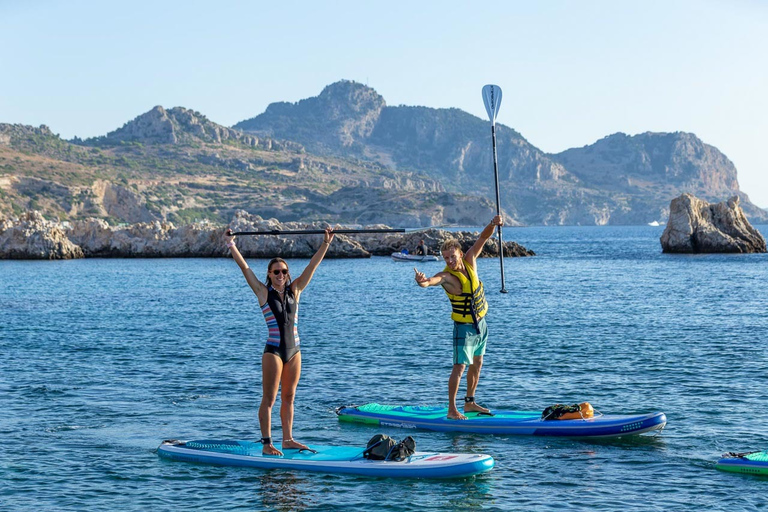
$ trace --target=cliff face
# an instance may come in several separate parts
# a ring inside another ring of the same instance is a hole
[[[432,176],[446,180],[448,189],[467,189],[475,191],[489,191],[493,185],[493,159],[489,124],[469,114],[457,109],[434,109],[402,106],[385,108],[368,142],[376,149],[388,152],[398,167],[422,169]],[[500,181],[518,184],[531,184],[549,181],[569,180],[568,174],[561,164],[553,161],[513,130],[500,124],[496,129],[497,146],[505,148],[498,159]]]
[[[42,179],[35,177],[0,175],[0,196],[10,200],[17,199],[16,205],[23,202],[21,198],[35,198],[25,203],[51,211],[59,211],[68,218],[75,218],[83,216],[98,216],[120,220],[126,222],[145,222],[159,219],[158,215],[150,211],[147,207],[145,198],[130,189],[106,180],[96,179],[90,186],[65,186],[55,181]]]

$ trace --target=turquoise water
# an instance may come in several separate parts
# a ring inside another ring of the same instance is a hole
[[[384,258],[324,261],[302,299],[300,328],[304,363],[297,399],[295,437],[307,443],[359,445],[379,431],[399,438],[412,433],[420,450],[487,452],[497,459],[496,469],[481,477],[452,481],[403,481],[192,465],[161,460],[154,451],[164,438],[257,439],[256,411],[260,397],[260,360],[266,328],[255,298],[233,262],[225,259],[97,260],[54,262],[0,261],[0,509],[5,510],[369,510],[521,510],[594,509],[750,510],[764,508],[768,479],[717,472],[713,465],[722,452],[768,449],[768,347],[768,255],[663,255],[658,241],[662,228],[644,227],[506,228],[505,239],[519,241],[539,256],[505,260],[507,295],[499,294],[498,260],[480,260],[489,302],[489,346],[477,396],[480,402],[495,408],[539,410],[553,403],[589,401],[603,413],[665,412],[670,423],[660,436],[593,442],[562,439],[416,432],[339,423],[332,410],[339,405],[367,403],[445,403],[451,354],[447,299],[439,289],[420,289],[413,283],[411,265]],[[443,268],[438,262],[417,265],[429,275]],[[265,273],[266,260],[250,261],[260,278]],[[292,268],[303,268],[308,260],[292,260]],[[273,431],[279,436],[277,407]]]

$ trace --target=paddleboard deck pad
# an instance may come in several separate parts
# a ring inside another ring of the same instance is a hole
[[[410,457],[402,461],[381,461],[364,459],[362,455],[364,448],[347,446],[310,446],[316,453],[291,449],[282,450],[279,444],[274,445],[283,452],[284,456],[268,456],[262,454],[262,444],[250,441],[220,440],[206,440],[188,441],[166,440],[158,447],[158,455],[171,460],[215,465],[253,467],[263,469],[278,469],[349,474],[377,477],[412,478],[456,478],[472,476],[491,470],[495,462],[490,455],[425,452],[416,452]]]
[[[726,454],[716,463],[715,467],[720,470],[730,472],[768,476],[768,451],[757,451],[759,452],[739,453],[730,453]]]
[[[482,434],[505,434],[576,437],[617,437],[640,434],[663,429],[666,424],[666,416],[662,412],[634,415],[602,415],[586,419],[558,420],[541,420],[541,412],[533,411],[493,411],[493,416],[483,415],[476,413],[465,413],[467,420],[455,420],[447,418],[447,408],[438,406],[404,406],[382,405],[373,403],[360,406],[344,406],[336,410],[340,421],[354,422],[380,426],[430,430],[434,431],[475,433]]]

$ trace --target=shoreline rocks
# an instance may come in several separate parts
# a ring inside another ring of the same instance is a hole
[[[227,227],[209,222],[202,222],[176,227],[173,223],[157,221],[118,226],[111,226],[102,219],[88,219],[71,223],[46,220],[40,212],[32,211],[14,219],[0,219],[0,259],[68,259],[102,257],[141,258],[206,257],[229,257],[229,251],[223,243],[222,236]],[[391,234],[337,235],[327,254],[326,258],[367,258],[373,256],[388,256],[405,248],[413,252],[422,238],[432,254],[439,254],[440,245],[448,238],[457,238],[466,251],[474,242],[479,234],[465,231],[451,232],[433,228],[424,231]],[[245,258],[309,258],[315,253],[323,239],[322,235],[287,235],[283,236],[237,236],[237,246]],[[256,231],[310,229],[323,229],[329,224],[321,222],[307,223],[291,222],[281,223],[275,219],[266,220],[241,210],[237,212],[228,227],[234,231]],[[534,256],[533,252],[514,242],[505,242],[505,256]],[[490,239],[481,256],[498,256],[498,241]],[[368,227],[384,228],[388,226],[377,225]]]
[[[83,250],[78,246],[68,239],[64,229],[60,223],[46,220],[38,211],[32,211],[24,214],[15,221],[11,220],[0,220],[0,259],[30,259],[34,260],[73,259],[86,257]]]
[[[739,204],[739,196],[733,196],[727,201],[711,204],[690,194],[684,194],[671,201],[669,221],[660,239],[663,253],[766,253],[766,240],[747,220]]]

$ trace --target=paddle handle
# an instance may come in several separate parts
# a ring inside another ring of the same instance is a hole
[[[245,236],[270,235],[274,236],[281,235],[303,235],[324,234],[326,230],[270,230],[268,231],[244,231],[231,233],[232,236]],[[380,233],[403,233],[407,230],[398,228],[394,228],[392,229],[335,229],[331,232],[335,234],[357,234]]]

